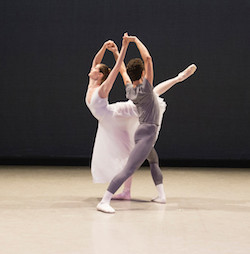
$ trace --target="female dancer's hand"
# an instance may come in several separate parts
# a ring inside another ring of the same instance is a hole
[[[109,41],[104,42],[104,47],[107,49],[113,45],[115,43],[111,40],[107,40]]]
[[[118,52],[118,48],[117,45],[113,42],[108,44],[107,49],[113,53]]]

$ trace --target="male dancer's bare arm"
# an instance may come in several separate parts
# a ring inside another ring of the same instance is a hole
[[[133,41],[136,45],[139,51],[144,62],[145,72],[145,77],[153,87],[154,70],[153,72],[153,63],[152,58],[148,50],[144,44],[135,36],[128,36],[131,37],[131,41]]]

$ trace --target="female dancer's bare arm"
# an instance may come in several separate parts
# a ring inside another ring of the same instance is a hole
[[[132,82],[128,74],[127,73],[126,67],[124,63],[124,61],[123,61],[121,66],[120,69],[120,73],[123,79],[124,85],[127,85],[128,83],[132,83]],[[115,59],[117,62],[117,60],[119,56],[119,52],[116,44],[115,43],[113,44],[106,49],[110,50],[113,54]]]
[[[92,63],[92,68],[93,68],[98,64],[100,64],[106,51],[107,47],[108,47],[114,42],[111,40],[109,40],[105,42],[95,56]]]
[[[108,95],[112,87],[119,72],[125,56],[128,46],[130,41],[128,36],[126,35],[128,34],[124,34],[123,38],[121,51],[116,63],[108,77],[101,85],[99,91],[99,95],[101,98],[105,98],[109,96]]]

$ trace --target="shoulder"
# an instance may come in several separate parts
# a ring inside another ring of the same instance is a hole
[[[144,77],[143,82],[143,84],[148,86],[148,85],[152,86],[152,85],[148,80],[148,79]]]
[[[153,87],[151,83],[150,85],[150,82],[145,78],[144,77],[142,84],[143,88],[146,90],[151,90],[149,91],[153,90]]]
[[[133,87],[132,83],[127,83],[125,87],[126,91],[130,90],[132,87],[133,89]]]

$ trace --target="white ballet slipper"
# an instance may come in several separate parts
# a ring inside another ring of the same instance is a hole
[[[197,68],[198,67],[194,64],[192,64],[185,69],[185,70],[180,73],[179,73],[178,77],[180,82],[183,81],[192,75],[193,75]]]
[[[163,198],[157,197],[151,200],[153,202],[164,204],[166,204],[166,198]]]
[[[115,209],[112,208],[109,204],[105,203],[99,203],[97,206],[97,210],[105,213],[115,213]]]

